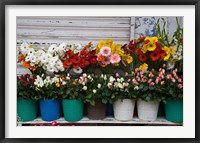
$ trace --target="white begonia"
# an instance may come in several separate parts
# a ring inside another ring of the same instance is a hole
[[[115,79],[112,75],[111,77],[110,75],[109,82],[111,82],[111,83],[115,81]]]
[[[83,77],[87,77],[87,74],[85,73],[84,72]]]
[[[139,90],[139,88],[140,87],[136,86],[135,85],[134,90]]]
[[[96,89],[93,89],[93,93],[96,93],[97,92]]]
[[[101,74],[101,78],[104,78],[104,76],[105,75]]]
[[[121,81],[120,78],[117,78],[117,82],[120,82]]]
[[[83,90],[87,90],[87,86],[83,86]]]
[[[58,59],[58,56],[56,56],[49,59],[49,65],[53,66],[51,67],[55,66],[56,63]]]
[[[100,88],[101,88],[101,84],[98,84],[97,87]]]
[[[173,69],[175,65],[175,63],[167,62],[167,70]]]

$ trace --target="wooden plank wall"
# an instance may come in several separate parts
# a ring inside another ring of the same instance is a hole
[[[46,17],[17,17],[17,42],[20,43],[23,41],[30,43],[50,44],[54,43],[73,42],[78,42],[84,45],[91,41],[95,44],[102,39],[111,38],[117,42],[122,44],[127,43],[130,39],[130,17]]]
[[[95,46],[101,39],[105,39],[109,38],[113,39],[117,43],[124,44],[129,42],[130,38],[134,38],[134,24],[131,25],[131,23],[134,23],[134,19],[130,17],[43,17],[45,16],[39,17],[29,16],[27,17],[17,17],[17,44],[19,47],[22,42],[27,42],[31,44],[37,44],[42,46],[46,46],[51,44],[70,43],[79,43],[83,45],[87,44],[88,42],[92,41]],[[30,71],[24,68],[18,64],[17,67],[17,75],[21,74],[30,73]],[[131,31],[133,34],[130,34]]]

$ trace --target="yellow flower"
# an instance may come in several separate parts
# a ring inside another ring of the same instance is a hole
[[[144,44],[141,49],[142,52],[145,53],[147,52],[147,46],[148,45]]]
[[[60,87],[60,83],[57,82],[56,85],[58,87]]]
[[[164,57],[164,61],[167,61],[169,58],[171,54],[169,53],[171,53],[170,48],[169,48],[166,46],[165,45],[163,49],[166,53],[166,56]]]
[[[28,45],[28,48],[33,48],[33,45]]]
[[[133,62],[133,60],[132,56],[128,55],[124,55],[122,58],[124,62],[125,61],[129,64]]]
[[[145,64],[140,65],[139,69],[145,71],[148,69],[148,64],[144,63]]]
[[[153,36],[155,37],[151,37],[147,36],[144,41],[149,40],[151,42],[155,42],[153,43],[158,42],[158,39],[160,38]]]
[[[96,53],[99,53],[100,49],[105,46],[110,47],[111,48],[113,44],[113,40],[111,39],[107,39],[106,41],[100,40],[98,44],[96,49]]]
[[[175,51],[173,47],[171,45],[169,48],[170,54],[173,54]]]

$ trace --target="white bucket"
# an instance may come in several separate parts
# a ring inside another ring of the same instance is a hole
[[[153,121],[157,119],[157,117],[159,106],[159,102],[157,101],[149,101],[147,102],[143,100],[139,99],[137,102],[137,108],[139,120],[140,119],[142,120]]]
[[[122,100],[120,99],[116,101],[113,104],[114,116],[116,120],[124,121],[128,121],[133,119],[133,116],[135,104],[135,100],[129,99],[124,99]]]

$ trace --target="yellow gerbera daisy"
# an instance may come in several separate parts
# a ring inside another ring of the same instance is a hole
[[[140,65],[139,69],[145,71],[148,69],[148,64],[144,63],[145,64]]]

